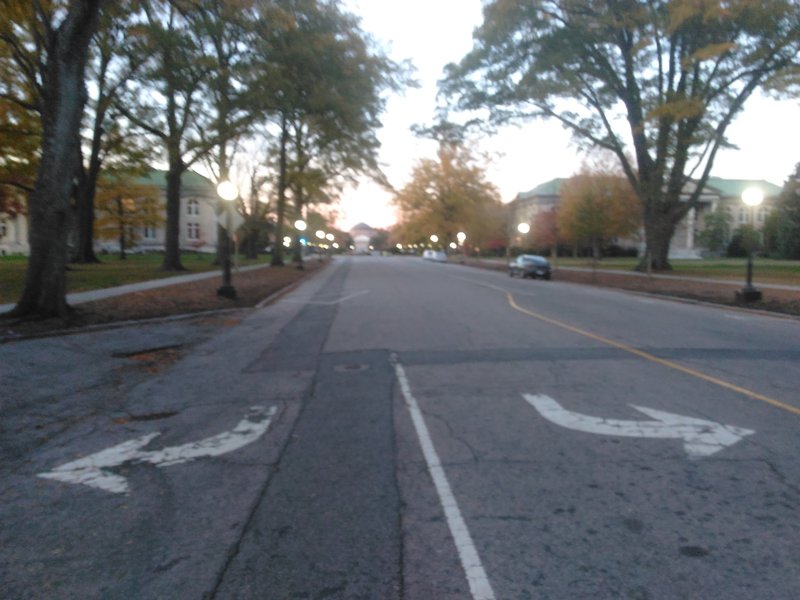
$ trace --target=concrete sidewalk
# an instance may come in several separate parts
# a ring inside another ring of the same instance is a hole
[[[139,282],[110,288],[106,288],[73,293],[67,295],[67,304],[74,305],[114,297],[131,293],[208,279],[222,276],[219,270],[200,273],[195,273]],[[234,273],[241,273],[259,269],[267,268],[271,265],[253,265],[235,269]],[[16,303],[0,304],[0,313],[8,312],[15,307]]]

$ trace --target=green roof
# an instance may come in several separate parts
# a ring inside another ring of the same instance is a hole
[[[556,178],[541,184],[530,190],[519,194],[519,198],[526,198],[538,196],[556,196],[560,195],[560,190],[561,186],[566,179],[567,178]]]
[[[764,193],[765,197],[772,197],[777,196],[783,191],[781,187],[765,180],[730,179],[715,177],[709,177],[705,188],[712,188],[724,197],[740,197],[744,190],[751,187],[759,187]],[[556,178],[543,183],[528,191],[519,193],[517,198],[524,199],[540,196],[559,196],[561,185],[567,180],[564,178]]]
[[[723,197],[741,197],[743,190],[753,187],[760,188],[763,192],[765,197],[770,197],[777,196],[783,191],[781,187],[765,180],[725,179],[727,178],[709,177],[707,183],[707,187],[716,189]]]

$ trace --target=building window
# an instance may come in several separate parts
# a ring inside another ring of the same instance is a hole
[[[748,209],[745,207],[741,207],[738,211],[738,221],[740,224],[747,223],[748,219]]]
[[[153,227],[144,227],[143,232],[143,238],[147,240],[155,240],[156,238],[156,229]]]
[[[5,238],[8,232],[8,229],[6,223],[0,223],[0,238]]]
[[[187,214],[194,216],[199,215],[199,201],[192,199],[187,202]]]
[[[187,236],[189,240],[198,240],[200,237],[200,228],[199,223],[187,223]]]
[[[768,215],[768,210],[766,207],[762,206],[758,209],[757,215],[757,219],[758,223],[763,223],[765,220],[767,213]]]

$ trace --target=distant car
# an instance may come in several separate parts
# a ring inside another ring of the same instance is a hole
[[[428,260],[436,262],[447,262],[447,256],[445,252],[438,250],[432,250],[428,249],[423,251],[422,257],[424,260]]]
[[[519,256],[513,261],[509,263],[509,276],[513,277],[516,276],[538,278],[549,280],[551,277],[551,266],[548,260],[544,257],[536,255],[529,255],[525,254]]]

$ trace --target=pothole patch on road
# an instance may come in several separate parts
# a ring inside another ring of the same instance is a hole
[[[350,363],[346,364],[342,364],[334,366],[334,371],[339,372],[360,372],[365,371],[369,369],[369,365],[361,363]]]
[[[123,358],[136,361],[149,372],[153,373],[158,372],[170,366],[179,360],[183,354],[183,344],[162,346],[144,349],[128,352],[118,352],[112,353],[112,358]]]
[[[709,550],[698,546],[682,546],[679,550],[682,555],[693,558],[700,558],[708,555],[710,552]]]
[[[132,422],[143,422],[164,419],[177,415],[178,411],[168,411],[164,412],[160,412],[137,415],[129,415],[112,419],[115,424],[126,424]]]

